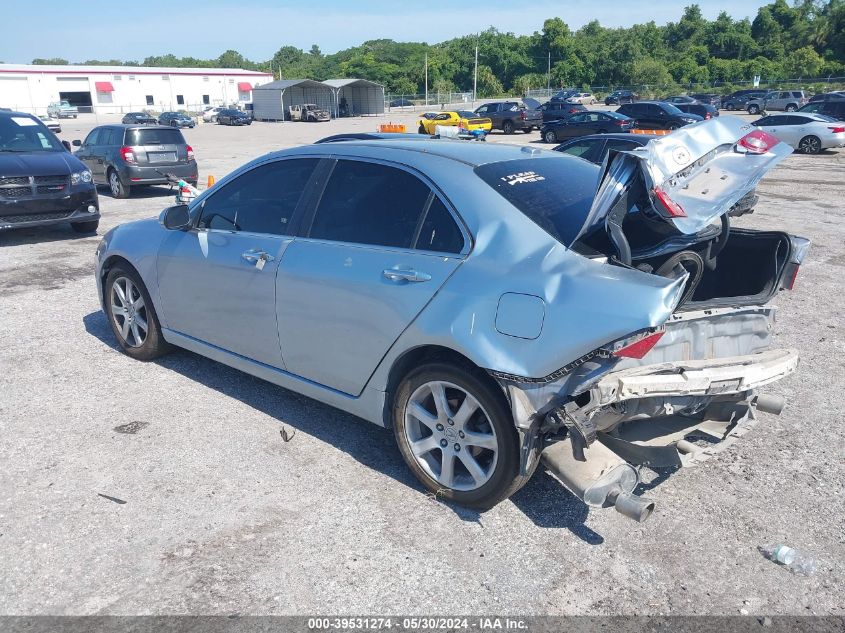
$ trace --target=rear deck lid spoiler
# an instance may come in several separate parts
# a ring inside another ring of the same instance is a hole
[[[578,236],[586,234],[604,219],[640,173],[655,210],[680,232],[686,234],[695,234],[729,211],[731,207],[755,187],[765,174],[793,151],[791,147],[770,137],[774,144],[749,149],[747,143],[740,142],[751,133],[759,133],[755,127],[735,117],[724,116],[684,127],[665,136],[652,139],[646,146],[625,152],[609,152],[603,164],[596,195],[587,218]]]

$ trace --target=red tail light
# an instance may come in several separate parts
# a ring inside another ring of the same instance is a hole
[[[829,129],[834,133],[841,133],[845,132],[845,127],[831,127],[827,128]]]
[[[620,357],[638,359],[642,359],[657,343],[661,339],[665,332],[659,331],[650,334],[613,352],[613,356]]]
[[[621,119],[616,119],[618,120],[614,120],[614,124],[621,126],[623,126],[627,124],[628,122],[627,120]]]
[[[745,149],[748,153],[757,154],[763,154],[767,152],[773,147],[779,143],[779,139],[772,135],[760,129],[756,129],[740,139],[737,145]]]
[[[186,148],[187,152],[187,157],[188,161],[193,160],[194,158],[194,152],[191,146],[187,144]]]
[[[119,151],[121,156],[126,163],[137,163],[135,158],[134,153],[130,147],[123,146],[125,147],[121,147]]]
[[[525,120],[526,118],[526,113],[523,109],[523,111],[520,111],[520,116],[521,120]]]
[[[709,120],[711,117],[711,116],[710,112],[706,112],[705,115],[705,120]]]
[[[655,187],[652,191],[671,217],[688,217],[682,206],[670,198],[668,194],[659,187]]]

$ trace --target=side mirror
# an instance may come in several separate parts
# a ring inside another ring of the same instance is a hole
[[[72,145],[75,147],[81,147],[82,143],[80,140],[76,139],[72,141]]]
[[[190,225],[190,216],[187,205],[176,205],[167,208],[162,211],[159,220],[162,225],[169,230],[186,230]]]
[[[71,152],[72,151],[71,144],[66,140],[62,140],[61,142],[62,144],[68,152]]]

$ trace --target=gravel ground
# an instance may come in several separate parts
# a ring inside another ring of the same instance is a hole
[[[428,497],[407,471],[388,432],[319,403],[186,352],[176,352],[154,363],[138,363],[119,353],[94,292],[93,261],[98,236],[77,236],[68,227],[0,233],[0,614],[306,614],[310,613],[573,614],[843,614],[843,490],[845,479],[841,410],[845,409],[845,303],[840,275],[845,273],[845,211],[841,202],[845,150],[788,158],[761,184],[758,211],[736,222],[739,226],[782,229],[811,238],[814,244],[794,291],[778,296],[777,344],[802,350],[801,371],[769,389],[789,399],[782,417],[761,414],[758,428],[716,459],[645,485],[658,510],[641,526],[612,511],[589,511],[550,476],[540,471],[518,495],[483,514],[447,506]],[[202,183],[210,173],[218,178],[257,154],[343,131],[369,131],[388,119],[417,127],[410,113],[333,122],[322,124],[255,124],[245,129],[204,125],[184,133],[198,156]],[[153,188],[127,200],[114,200],[103,190],[101,233],[122,222],[150,216],[172,203],[167,188]],[[762,558],[756,546],[783,541],[815,557],[819,570],[811,577],[796,576]],[[65,139],[81,138],[96,122],[83,118],[63,123]],[[537,143],[538,134],[492,135],[491,142]],[[296,435],[287,444],[279,434],[282,428]]]

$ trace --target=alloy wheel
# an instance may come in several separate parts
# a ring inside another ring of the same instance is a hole
[[[111,192],[114,197],[117,197],[120,193],[120,185],[119,178],[116,172],[112,171],[109,178],[109,183]]]
[[[145,303],[139,287],[127,277],[119,277],[113,281],[110,293],[110,306],[112,317],[121,337],[129,347],[141,347],[146,340],[148,332],[148,317]]]
[[[449,382],[433,381],[423,384],[414,391],[406,404],[404,429],[405,437],[413,457],[424,472],[441,486],[449,489],[467,491],[478,489],[486,483],[495,471],[499,453],[499,446],[495,430],[487,413],[475,397],[463,388]]]
[[[799,149],[804,153],[809,154],[816,154],[820,152],[821,148],[821,143],[818,138],[813,136],[809,136],[802,139],[799,145]]]

